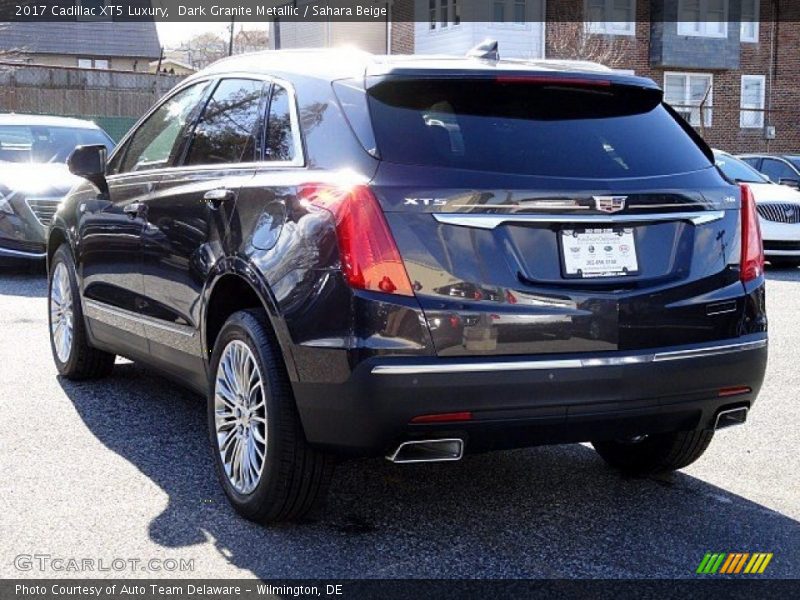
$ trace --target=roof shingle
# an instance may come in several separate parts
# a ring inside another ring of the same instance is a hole
[[[22,53],[32,53],[71,55],[93,57],[130,57],[154,60],[160,57],[160,45],[155,22],[110,21],[74,21],[72,22],[20,22],[0,23],[0,51],[18,51]]]

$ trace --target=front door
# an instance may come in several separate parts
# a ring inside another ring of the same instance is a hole
[[[199,107],[209,83],[202,82],[179,91],[168,98],[145,119],[123,142],[108,162],[109,196],[98,195],[79,204],[80,263],[82,268],[84,307],[93,340],[98,344],[135,358],[148,356],[149,349],[142,317],[144,302],[144,283],[142,273],[142,238],[147,217],[147,201],[157,189],[165,168],[174,160],[181,146],[182,134]]]
[[[263,81],[250,79],[223,79],[218,83],[194,129],[187,138],[182,158],[161,180],[154,194],[148,199],[143,239],[144,306],[146,334],[149,340],[151,357],[178,376],[201,388],[205,383],[203,347],[200,331],[202,293],[211,270],[224,253],[223,245],[240,187],[255,174],[255,161],[260,159],[260,135],[267,86]]]

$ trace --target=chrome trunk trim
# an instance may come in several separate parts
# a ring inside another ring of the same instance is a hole
[[[613,225],[655,222],[688,221],[696,225],[701,225],[724,219],[725,211],[718,211],[708,211],[661,213],[613,215],[553,214],[514,213],[510,214],[458,213],[433,213],[433,217],[439,222],[445,224],[492,230],[503,224],[550,224],[554,223],[573,224],[586,224]]]
[[[526,360],[522,361],[499,361],[467,363],[463,362],[453,363],[431,364],[378,365],[372,368],[371,373],[378,375],[405,375],[493,372],[535,370],[548,370],[619,366],[716,356],[767,347],[768,342],[765,338],[761,340],[675,351],[659,352],[649,354],[629,355],[591,358]]]

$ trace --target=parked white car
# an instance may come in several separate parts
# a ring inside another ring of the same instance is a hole
[[[788,186],[776,184],[745,162],[725,152],[714,150],[717,165],[728,178],[736,182],[747,183],[752,190],[755,198],[759,217],[766,258],[775,266],[800,266],[800,192]]]

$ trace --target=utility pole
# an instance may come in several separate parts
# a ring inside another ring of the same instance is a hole
[[[228,56],[231,56],[233,54],[234,34],[234,17],[231,18],[230,31],[228,51]]]

